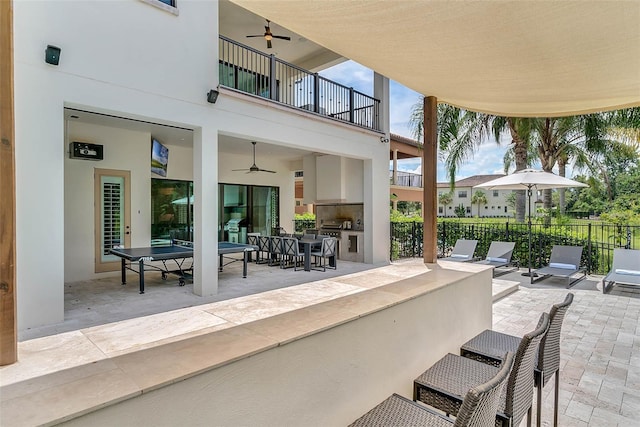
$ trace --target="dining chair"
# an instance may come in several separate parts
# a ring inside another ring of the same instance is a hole
[[[278,236],[270,236],[270,247],[269,266],[277,265],[281,267],[282,260],[283,256],[283,251],[282,244],[283,238]]]
[[[256,264],[271,263],[271,236],[267,236],[259,235],[257,242],[258,249],[256,257]]]
[[[281,268],[288,268],[292,266],[287,264],[290,261],[292,261],[292,265],[296,272],[298,264],[303,262],[304,256],[300,251],[298,239],[291,237],[282,238],[282,255],[280,265]]]
[[[336,238],[332,237],[328,237],[322,239],[321,245],[319,249],[311,252],[311,256],[315,257],[316,263],[316,267],[318,267],[313,269],[318,271],[321,267],[322,271],[326,271],[326,267],[327,268],[337,269],[337,262],[336,258],[337,246],[337,242]],[[333,266],[331,265],[330,258],[334,258]]]

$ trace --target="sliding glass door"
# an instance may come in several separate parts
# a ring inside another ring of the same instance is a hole
[[[220,196],[219,229],[219,240],[246,243],[246,233],[259,233],[263,235],[271,235],[274,229],[279,228],[279,187],[258,186],[231,184],[220,184],[219,191]]]
[[[193,237],[193,182],[185,181],[158,179],[151,179],[151,245],[169,245],[172,239],[177,239],[191,241]]]
[[[246,243],[247,239],[247,233],[259,233],[263,235],[270,235],[279,229],[279,187],[243,185],[237,184],[219,184],[219,214],[218,237],[219,241],[228,241]],[[151,245],[169,245],[172,239],[193,241],[193,182],[161,179],[151,179]]]

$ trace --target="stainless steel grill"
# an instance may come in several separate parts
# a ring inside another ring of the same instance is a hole
[[[324,221],[321,226],[319,230],[320,234],[327,235],[331,237],[334,237],[339,240],[341,236],[342,224],[341,222],[333,221]]]

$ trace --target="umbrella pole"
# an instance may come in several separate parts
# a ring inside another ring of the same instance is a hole
[[[528,259],[528,272],[522,273],[522,276],[526,276],[531,278],[533,277],[537,277],[537,275],[531,271],[532,259],[531,255],[532,249],[532,233],[531,210],[531,206],[532,186],[528,186],[527,190],[528,202],[528,252],[529,250]]]

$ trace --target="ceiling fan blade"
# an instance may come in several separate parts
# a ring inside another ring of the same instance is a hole
[[[258,168],[255,162],[256,154],[256,142],[252,140],[253,152],[253,163],[250,168],[246,169],[236,169],[231,171],[246,171],[247,175],[249,173],[259,172],[276,173],[275,171],[274,171]]]
[[[286,40],[290,41],[291,39],[290,37],[286,36],[282,36],[272,35],[273,38],[279,39]]]
[[[259,37],[264,37],[264,35],[247,35],[246,37],[248,38]]]
[[[271,40],[267,40],[267,48],[272,48],[272,44]]]

